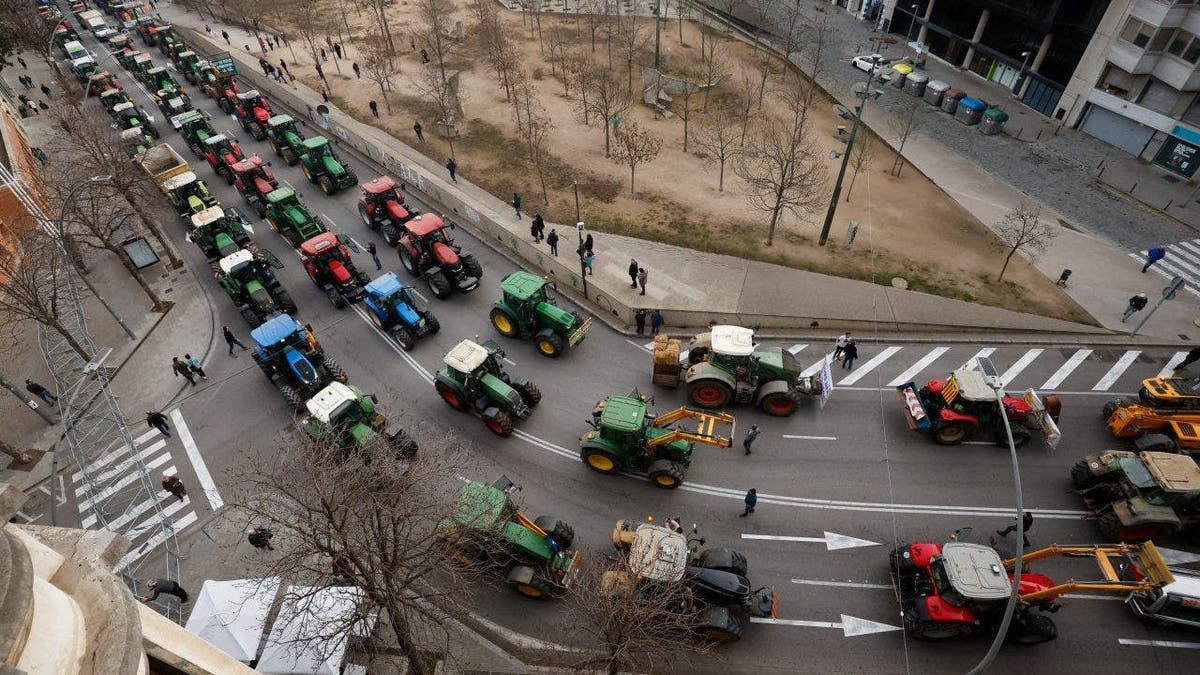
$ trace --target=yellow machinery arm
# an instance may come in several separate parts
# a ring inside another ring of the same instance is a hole
[[[1168,567],[1152,542],[1141,544],[1123,544],[1080,546],[1064,546],[1054,545],[1025,554],[1022,558],[1024,563],[1052,557],[1093,557],[1104,577],[1104,581],[1082,582],[1071,580],[1040,591],[1019,596],[1022,601],[1031,602],[1082,591],[1123,594],[1154,589],[1171,583],[1174,579]],[[1122,580],[1109,557],[1114,555],[1127,557],[1141,572],[1142,580]],[[1006,569],[1012,570],[1017,560],[1011,559],[1005,561]]]
[[[651,422],[654,427],[663,428],[678,421],[689,418],[698,420],[696,432],[674,429],[665,434],[647,441],[647,449],[681,439],[723,448],[731,448],[736,428],[734,415],[726,413],[711,413],[682,407],[659,415]],[[717,434],[717,424],[729,425],[729,437],[721,436]]]

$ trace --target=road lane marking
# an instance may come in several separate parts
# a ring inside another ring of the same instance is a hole
[[[836,587],[866,589],[893,590],[892,584],[880,584],[861,582],[847,582],[829,581],[806,579],[798,579],[794,578],[790,580],[793,584]]]
[[[173,523],[167,522],[165,528],[152,538],[128,553],[119,561],[115,569],[118,572],[151,552],[172,536],[177,536],[179,532],[185,529],[196,521],[198,517],[195,511],[191,511],[177,522]]]
[[[1093,349],[1079,349],[1047,380],[1038,388],[1044,390],[1051,390],[1055,389],[1070,375],[1093,353]]]
[[[652,349],[651,347],[653,343],[647,343],[644,345],[640,344],[629,339],[625,339],[626,342],[631,345],[640,350],[652,353]]]
[[[136,518],[156,504],[160,503],[172,497],[170,493],[162,492],[161,495],[157,493],[152,497],[141,502],[132,508],[128,510],[119,518],[108,523],[106,529],[113,531],[119,531],[129,522]],[[98,521],[98,517],[93,513],[82,520],[82,527],[85,529],[92,529],[92,526]]]
[[[837,386],[849,385],[853,384],[876,368],[889,358],[902,349],[900,346],[891,346],[876,355],[840,381]]]
[[[797,344],[790,347],[785,350],[789,353],[794,356],[807,347],[807,344]]]
[[[1125,646],[1141,646],[1186,649],[1200,649],[1200,642],[1184,642],[1170,641],[1148,640],[1126,639],[1118,639],[1118,643]]]
[[[81,513],[90,508],[100,501],[108,499],[117,494],[126,487],[141,478],[141,472],[134,472],[114,484],[107,486],[96,495],[80,501],[78,507]],[[171,456],[168,451],[143,466],[147,471],[155,469],[171,460]]]
[[[1167,363],[1164,368],[1155,376],[1159,378],[1165,378],[1173,375],[1175,367],[1186,358],[1187,352],[1176,352]]]
[[[895,387],[906,383],[913,380],[915,376],[925,369],[947,351],[949,347],[937,347],[930,351],[913,365],[888,383],[887,387]]]
[[[374,321],[367,316],[366,311],[356,304],[353,309],[363,321],[369,325],[373,331],[383,339],[386,344],[416,371],[418,375],[431,385],[434,383],[434,376],[410,355],[402,349],[389,337],[385,334],[376,326]]]
[[[1001,380],[1004,386],[1008,385],[1040,355],[1045,351],[1039,348],[1034,349],[1030,349],[1017,361],[1001,375]]]
[[[802,377],[812,376],[821,371],[825,363],[826,358],[828,354],[821,356],[821,359],[816,362],[805,369],[801,374]]]
[[[1122,356],[1096,385],[1091,389],[1094,391],[1107,391],[1124,372],[1128,369],[1141,353],[1141,350],[1130,350],[1125,352]]]
[[[900,627],[841,614],[839,622],[832,622],[782,619],[752,617],[750,622],[765,624],[801,627],[842,629],[844,637],[851,637],[904,630]]]
[[[103,457],[87,465],[87,470],[92,471],[100,469],[124,455],[124,453],[129,451],[129,446],[124,444],[114,448]],[[154,436],[161,434],[157,429],[153,429],[134,439],[134,447],[137,447]],[[84,477],[84,471],[81,470],[74,473],[71,478],[73,483],[79,482]]]
[[[873,546],[879,546],[880,543],[836,533],[824,531],[822,537],[812,537],[781,535],[771,535],[743,533],[740,538],[748,540],[764,540],[809,543],[823,543],[828,551],[832,551]]]
[[[834,441],[838,440],[836,436],[821,436],[799,435],[795,435],[783,434],[782,437],[788,439],[813,440]]]
[[[90,479],[76,488],[76,496],[81,495],[89,485],[104,484],[122,474],[136,467],[135,458],[139,461],[145,461],[166,446],[166,441],[163,437],[135,456],[131,456],[127,458],[98,474],[91,476]],[[82,481],[76,480],[77,484]]]
[[[181,413],[180,409],[176,408],[170,412],[170,416],[175,426],[193,470],[212,510],[217,511],[225,505],[219,493],[217,487]]]

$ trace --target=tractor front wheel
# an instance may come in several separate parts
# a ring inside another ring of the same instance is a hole
[[[551,594],[551,588],[540,578],[532,567],[524,566],[515,566],[507,573],[507,582],[512,589],[525,597],[538,600],[548,598]]]
[[[728,404],[733,395],[732,389],[723,381],[715,379],[699,379],[688,384],[687,391],[689,400],[694,404],[703,408],[719,408]]]
[[[535,525],[547,533],[547,536],[554,541],[559,548],[564,551],[568,550],[573,543],[575,534],[573,528],[566,522],[551,516],[544,515],[535,519]]]
[[[250,130],[251,136],[257,141],[263,141],[266,137],[266,133],[263,127],[257,124],[252,124]]]
[[[581,459],[589,468],[597,472],[605,474],[615,474],[619,469],[619,463],[616,455],[601,446],[587,445],[581,449]]]
[[[740,640],[748,623],[748,618],[744,613],[724,607],[713,605],[706,609],[697,632],[704,640],[717,643],[728,643]]]
[[[294,166],[298,163],[298,158],[295,152],[291,149],[285,147],[279,154],[287,166]]]
[[[454,387],[438,378],[435,382],[435,388],[440,397],[452,408],[459,411],[466,411],[468,406],[462,394]]]
[[[1041,644],[1053,640],[1057,637],[1057,629],[1052,619],[1044,615],[1027,609],[1014,618],[1006,637],[1008,641],[1016,644],[1027,645]]]
[[[762,411],[767,414],[773,416],[784,417],[792,415],[797,409],[798,405],[796,400],[793,396],[786,392],[778,392],[766,395],[759,404]]]
[[[303,174],[307,180],[311,182],[315,182],[314,175],[306,162],[301,167]]]
[[[679,463],[669,460],[660,458],[654,461],[650,466],[648,470],[648,475],[651,481],[657,486],[666,489],[673,489],[678,487],[682,484],[685,473],[684,467]]]
[[[327,176],[323,175],[317,178],[317,184],[321,190],[326,195],[333,195],[338,190],[332,179]]]
[[[219,103],[219,107],[227,114],[233,114],[233,104],[227,99],[222,99]]]
[[[513,387],[521,397],[525,404],[532,408],[538,405],[542,399],[542,394],[537,386],[531,382],[526,382],[522,384],[514,385]]]
[[[332,357],[326,357],[324,360],[324,364],[325,368],[330,375],[332,379],[338,382],[344,383],[348,381],[348,377],[338,363]]]
[[[968,636],[973,632],[972,625],[963,623],[951,622],[926,621],[915,624],[910,632],[915,639],[927,641],[941,641],[955,639]]]
[[[502,411],[498,411],[490,418],[485,418],[484,421],[487,428],[499,437],[507,437],[512,434],[514,427],[511,417],[506,413]]]
[[[410,351],[414,347],[416,342],[413,334],[403,327],[397,327],[393,329],[392,334],[394,338],[404,351]]]
[[[489,314],[490,320],[493,326],[502,336],[510,338],[515,338],[519,336],[518,326],[515,317],[506,310],[500,307],[493,307]]]
[[[1105,541],[1118,542],[1120,538],[1122,528],[1119,518],[1115,513],[1109,512],[1102,514],[1097,518],[1096,523],[1098,530]]]
[[[938,426],[935,430],[933,436],[935,443],[942,445],[956,445],[962,443],[974,432],[974,428],[970,423],[960,421],[947,423]]]
[[[280,290],[277,295],[277,301],[281,308],[288,314],[294,315],[298,312],[298,308],[294,300],[287,291]]]
[[[334,289],[329,289],[326,294],[331,303],[335,309],[342,309],[347,306],[347,302],[345,298],[341,293]]]
[[[463,254],[460,259],[467,274],[477,279],[481,279],[483,274],[482,266],[474,256],[470,254]]]
[[[554,332],[537,337],[536,343],[539,353],[550,358],[557,358],[562,354],[564,344],[562,338]]]
[[[1085,490],[1095,485],[1097,480],[1092,473],[1087,460],[1079,460],[1072,468],[1070,474],[1073,487],[1077,490]]]
[[[421,315],[426,321],[429,333],[432,334],[437,333],[440,329],[440,323],[431,311],[424,311]]]
[[[1028,428],[1021,426],[1011,426],[1014,447],[1021,447],[1032,439],[1032,434]],[[997,429],[995,442],[998,446],[1008,448],[1008,441],[1001,422],[1001,426]]]
[[[427,277],[427,284],[432,294],[439,299],[447,299],[452,293],[452,289],[449,281],[446,277],[444,273],[439,270],[431,273]]]
[[[377,229],[377,227],[368,213],[365,205],[361,201],[358,205],[358,211],[360,218],[364,225],[371,229]]]
[[[418,269],[416,263],[407,247],[400,245],[398,248],[398,255],[403,268],[411,275],[415,277],[418,276]]]
[[[304,399],[296,389],[289,385],[280,385],[280,390],[287,403],[295,410],[299,411],[304,410]]]

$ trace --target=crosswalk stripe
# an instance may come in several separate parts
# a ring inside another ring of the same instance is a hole
[[[903,348],[899,346],[893,346],[885,349],[881,352],[873,357],[838,383],[839,386],[845,386],[853,384],[877,367],[897,352]]]
[[[195,511],[190,511],[183,518],[172,524],[173,532],[167,531],[161,531],[148,541],[128,552],[118,563],[115,569],[118,572],[155,549],[168,539],[172,534],[180,532],[196,521],[198,517]]]
[[[1186,358],[1187,352],[1180,351],[1175,353],[1163,368],[1156,376],[1160,378],[1169,377],[1173,375],[1175,367]]]
[[[1001,375],[1001,381],[1006,387],[1045,350],[1036,348],[1027,351],[1023,356]]]
[[[124,473],[136,469],[132,456],[99,474],[93,476],[90,482],[95,484],[102,485]],[[144,461],[166,446],[166,439],[160,439],[135,456],[142,461]],[[86,483],[84,486],[76,489],[77,495],[86,490]]]
[[[800,373],[802,377],[812,376],[821,371],[825,363],[826,357],[829,355],[823,355],[821,359],[809,366]]]
[[[1093,349],[1079,349],[1045,382],[1038,388],[1042,390],[1051,390],[1055,389],[1085,360],[1093,353]]]
[[[1141,354],[1141,350],[1130,350],[1125,352],[1122,356],[1096,385],[1092,387],[1092,391],[1107,391],[1115,382],[1136,359]]]
[[[144,500],[130,509],[127,510],[125,514],[115,520],[108,523],[108,529],[115,531],[119,531],[127,524],[158,503],[161,503],[174,496],[169,493],[164,493],[160,494],[156,493],[154,497]],[[82,524],[83,529],[91,529],[98,521],[98,517],[94,511],[82,519]]]
[[[80,513],[83,513],[98,502],[108,498],[116,494],[121,490],[140,478],[140,472],[134,472],[112,485],[105,487],[101,492],[94,496],[81,500],[78,505]],[[171,457],[169,453],[165,453],[145,464],[147,470],[154,469],[170,461]]]
[[[122,445],[105,454],[103,457],[87,465],[87,471],[95,471],[106,466],[122,456],[129,451],[129,446]],[[134,446],[139,447],[148,440],[153,437],[161,434],[156,428],[134,439]],[[73,474],[71,479],[73,483],[78,483],[82,478],[85,473],[81,470]]]
[[[903,372],[886,385],[892,387],[901,385],[913,380],[916,376],[946,352],[950,349],[947,347],[938,347],[931,350],[913,365]]]
[[[641,348],[648,352],[653,353],[653,347],[654,343],[652,341],[640,346]]]
[[[807,347],[807,344],[797,344],[790,347],[785,350],[794,356]]]
[[[152,513],[127,532],[124,535],[136,543],[136,539],[158,527],[161,521],[158,513]],[[190,497],[185,497],[183,501],[177,500],[162,509],[162,516],[170,520],[171,516],[185,508],[191,506]]]

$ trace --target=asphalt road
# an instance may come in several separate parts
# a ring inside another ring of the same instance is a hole
[[[443,329],[405,355],[353,308],[337,311],[306,277],[290,247],[263,222],[254,222],[254,240],[287,263],[278,276],[300,305],[299,320],[308,324],[359,387],[379,394],[386,412],[426,443],[459,443],[471,451],[473,479],[489,481],[502,472],[524,487],[520,496],[533,514],[551,513],[574,524],[578,545],[603,553],[615,519],[676,516],[699,525],[710,544],[737,547],[749,557],[751,582],[774,585],[780,599],[778,625],[753,625],[744,640],[721,650],[721,660],[694,665],[702,671],[839,673],[964,672],[988,649],[984,638],[949,644],[921,644],[885,627],[899,625],[898,608],[887,581],[887,551],[898,542],[942,539],[957,528],[972,527],[976,542],[1010,522],[1012,491],[1007,450],[990,445],[939,447],[907,429],[891,382],[901,375],[918,380],[941,376],[988,345],[864,344],[853,384],[838,386],[823,409],[814,399],[785,421],[737,408],[739,431],[757,423],[763,431],[750,457],[735,449],[699,448],[683,489],[667,492],[634,477],[600,477],[578,461],[577,440],[597,399],[637,387],[654,394],[660,412],[682,404],[682,392],[652,388],[646,339],[630,339],[596,323],[584,344],[555,362],[542,358],[530,344],[497,337],[486,318],[501,277],[518,268],[459,228],[457,238],[482,261],[486,273],[479,291],[431,304]],[[1100,348],[1084,356],[1056,387],[1063,397],[1063,440],[1053,451],[1036,439],[1020,451],[1026,503],[1038,514],[1030,535],[1034,544],[1093,542],[1099,536],[1069,489],[1067,470],[1084,453],[1116,445],[1098,423],[1102,401],[1160,372],[1177,353],[1154,350],[1138,353]],[[1118,600],[1069,598],[1054,619],[1061,630],[1058,641],[1034,648],[1005,648],[993,672],[1196,672],[1200,658],[1194,649],[1121,645],[1119,639],[1197,642],[1198,633],[1142,626]],[[245,355],[232,360],[218,343],[208,365],[211,382],[187,394],[180,407],[216,485],[228,496],[248,453],[273,451],[294,422],[283,400]],[[544,401],[511,439],[496,439],[476,419],[450,410],[435,394],[428,377],[454,343],[475,336],[503,341],[514,373],[531,377],[544,391]],[[302,190],[313,212],[324,214],[358,242],[377,241],[386,268],[406,277],[395,255],[357,219],[357,189],[328,198],[273,156],[268,144],[253,141],[196,90],[197,106],[213,115],[215,129],[234,131],[245,150],[273,160],[275,175]],[[502,625],[535,638],[570,644],[579,641],[560,604],[533,604],[504,590],[480,589],[477,612]],[[1077,347],[1032,353],[1029,347],[1004,346],[990,354],[1001,373],[1025,361],[1010,383],[1011,391],[1045,384],[1077,354]],[[229,324],[248,343],[247,328],[214,282],[205,286],[219,323]],[[821,539],[826,531],[865,540],[874,545],[831,551],[820,541],[743,538],[748,535]],[[238,194],[200,161],[191,162],[225,206],[245,206]],[[1088,578],[1097,572],[1086,560],[1037,566],[1063,578]],[[148,111],[158,111],[129,75],[104,55],[100,60]],[[184,224],[174,223],[187,263],[204,275],[208,265],[197,248],[183,242]],[[757,513],[738,519],[743,492],[755,486],[761,496]],[[825,346],[810,344],[796,351],[803,362],[813,363]],[[883,632],[848,636],[863,625],[853,619],[882,623]],[[362,181],[378,174],[358,160],[349,160]],[[191,159],[178,136],[167,131],[164,138]],[[355,255],[359,267],[374,274],[368,254]],[[199,479],[186,465],[180,473],[190,485]],[[185,565],[202,576],[203,560]],[[852,375],[835,367],[835,382]],[[1163,544],[1192,552],[1182,541]]]

